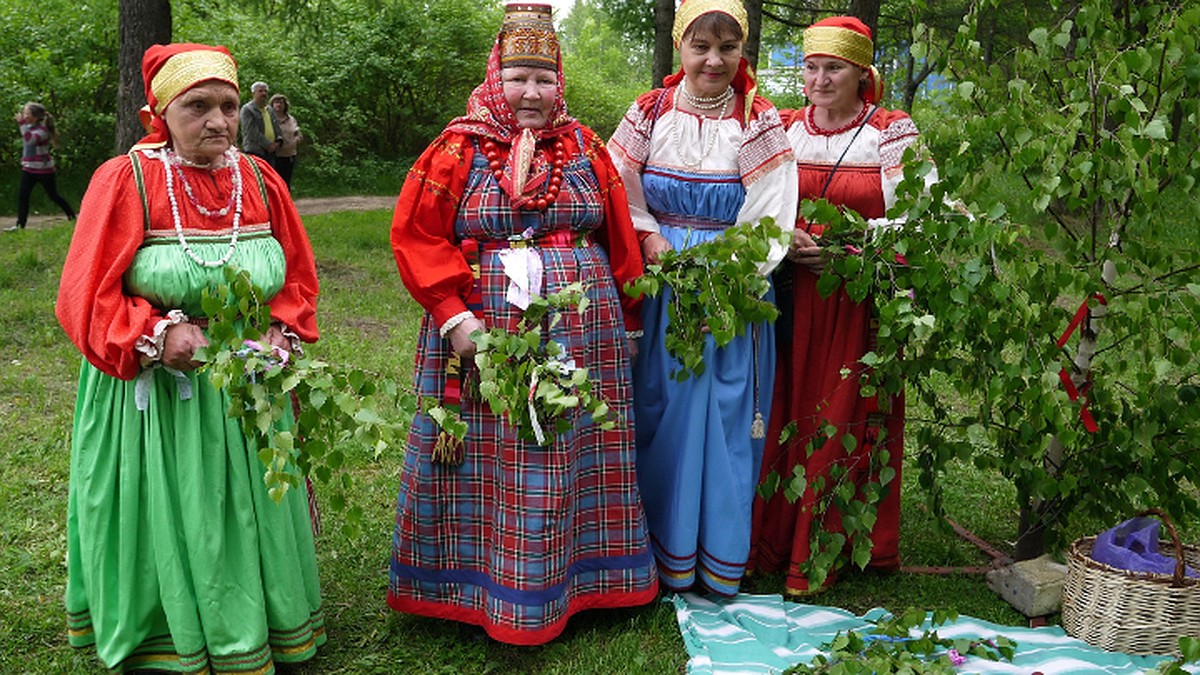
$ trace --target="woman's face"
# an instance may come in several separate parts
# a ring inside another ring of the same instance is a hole
[[[215,160],[233,145],[238,128],[239,100],[237,91],[231,84],[215,81],[209,81],[193,87],[181,94],[168,105],[163,115],[170,133],[172,146],[178,155],[190,161],[202,164]]]
[[[287,107],[285,102],[281,99],[280,99],[270,103],[275,112],[277,116],[281,118],[286,117],[287,113]]]
[[[520,127],[535,129],[544,127],[549,121],[549,117],[557,99],[558,83],[557,72],[548,69],[531,67],[506,67],[501,72],[505,99],[512,110]]]
[[[688,89],[694,96],[709,97],[720,95],[727,89],[738,71],[742,55],[743,41],[726,34],[718,36],[706,31],[697,31],[685,35],[681,41],[680,50],[681,61]]]
[[[860,108],[862,104],[859,96],[860,84],[865,78],[866,74],[862,68],[838,58],[821,56],[814,56],[805,59],[804,64],[805,91],[810,101],[816,106],[838,111],[842,111]]]

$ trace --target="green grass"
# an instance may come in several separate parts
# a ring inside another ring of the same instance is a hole
[[[0,238],[0,447],[5,448],[0,468],[0,643],[0,672],[91,673],[103,670],[91,652],[77,652],[66,644],[62,603],[65,581],[65,520],[71,416],[80,357],[58,328],[53,312],[59,274],[71,232],[66,223]],[[325,512],[325,532],[318,542],[329,642],[316,659],[294,673],[681,673],[687,658],[672,609],[663,602],[628,610],[586,612],[572,619],[563,637],[544,647],[524,648],[480,642],[463,636],[454,623],[396,614],[383,602],[401,450],[391,451],[377,459],[362,449],[350,457],[364,519],[360,533],[347,536],[336,513]],[[323,338],[310,350],[329,361],[351,363],[404,383],[410,382],[420,311],[403,288],[393,262],[388,235],[390,212],[336,213],[306,218],[322,282],[318,317]],[[1023,618],[988,591],[981,576],[844,573],[834,589],[805,601],[863,611],[875,606],[946,608],[1001,623],[1020,624]],[[961,524],[1001,547],[1017,527],[1011,488],[1000,479],[963,466],[946,478],[946,508]],[[924,498],[910,469],[903,486],[902,554],[907,565],[985,565],[987,556],[942,527],[922,506]],[[747,581],[746,591],[779,593],[781,578],[766,574]]]

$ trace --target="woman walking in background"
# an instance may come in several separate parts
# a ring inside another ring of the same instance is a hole
[[[269,104],[274,111],[281,130],[280,144],[276,152],[276,170],[290,190],[298,151],[298,143],[303,139],[297,120],[290,113],[290,104],[286,96],[282,94],[275,94],[270,99]]]
[[[54,160],[49,152],[57,137],[53,118],[43,105],[30,101],[24,105],[14,118],[20,128],[23,144],[21,164],[22,172],[18,196],[18,223],[6,229],[13,231],[25,229],[27,223],[30,199],[35,185],[42,184],[49,198],[59,206],[69,220],[74,220],[76,215],[74,209],[57,191]]]

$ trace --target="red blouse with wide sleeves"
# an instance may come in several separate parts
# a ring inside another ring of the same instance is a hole
[[[401,277],[410,294],[432,317],[437,326],[467,310],[466,299],[474,283],[473,275],[457,244],[454,226],[474,152],[470,136],[445,131],[433,142],[413,165],[401,190],[393,219],[391,240]],[[604,198],[604,220],[592,234],[596,242],[607,251],[613,276],[618,289],[627,330],[640,329],[640,298],[629,297],[623,290],[625,283],[640,276],[643,271],[640,250],[630,219],[624,186],[603,144],[590,129],[583,128],[584,148],[580,148],[574,133],[562,136],[566,153],[570,156],[582,151],[590,161]]]
[[[84,197],[62,275],[55,312],[67,335],[94,367],[110,375],[127,381],[136,377],[141,367],[141,353],[134,348],[140,336],[152,336],[155,327],[171,308],[153,307],[146,299],[126,293],[122,280],[143,240],[145,228],[143,210],[129,155],[110,159],[95,172]],[[308,238],[285,183],[261,159],[241,154],[240,166],[243,186],[243,224],[272,222],[272,233],[284,251],[287,268],[284,286],[269,303],[273,319],[284,324],[308,343],[318,339],[315,311],[318,292],[317,270]],[[174,230],[174,222],[166,193],[164,167],[159,159],[141,158],[150,212],[150,221],[154,230]],[[232,225],[233,213],[218,219],[203,218],[191,207],[177,182],[176,195],[185,228],[228,232]],[[231,180],[229,171],[214,171],[211,182],[195,178],[197,170],[189,170],[200,203],[216,203],[230,191]],[[263,203],[257,180],[248,162],[257,162],[266,187],[270,211]]]

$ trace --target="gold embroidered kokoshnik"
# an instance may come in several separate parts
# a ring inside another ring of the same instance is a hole
[[[559,44],[554,29],[549,6],[538,4],[516,4],[507,6],[502,30],[501,51],[500,58],[502,67],[521,66],[556,69],[559,52]]]

